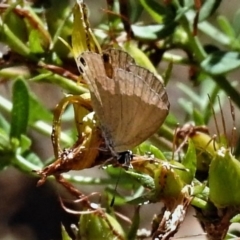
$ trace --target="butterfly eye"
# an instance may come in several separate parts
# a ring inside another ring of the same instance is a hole
[[[85,67],[86,66],[86,62],[83,57],[80,57],[79,60],[80,64],[81,63],[78,67],[80,73],[82,74],[84,71],[82,67],[80,66],[84,66]]]

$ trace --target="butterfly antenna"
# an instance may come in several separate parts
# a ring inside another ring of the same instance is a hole
[[[114,195],[111,201],[110,206],[111,207],[113,207],[115,200],[115,196],[117,195],[115,195],[117,191],[117,189],[119,182],[122,172],[122,168],[120,168],[120,169],[117,180],[115,186],[114,191]]]

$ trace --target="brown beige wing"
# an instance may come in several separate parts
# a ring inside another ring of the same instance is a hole
[[[109,132],[105,133],[106,128],[108,129],[107,125],[118,124],[119,118],[119,113],[116,108],[114,104],[115,102],[119,102],[119,91],[113,79],[107,77],[104,63],[102,55],[96,53],[90,52],[84,52],[77,58],[77,62],[79,69],[84,79],[89,86],[89,90],[90,90],[93,108],[99,120],[106,142],[111,145],[113,136],[110,134],[113,132],[106,130]],[[116,126],[110,126],[110,130]],[[115,111],[113,115],[114,109]]]
[[[119,125],[113,129],[108,129],[108,131],[112,133],[111,135],[117,136],[114,140],[114,147],[116,151],[123,151],[135,147],[144,141],[157,131],[164,121],[169,111],[169,104],[165,88],[160,81],[162,87],[160,89],[158,83],[159,79],[155,77],[152,73],[147,70],[149,77],[151,76],[152,86],[157,86],[157,89],[153,88],[140,76],[130,72],[119,69],[116,73],[114,80],[119,86],[119,90],[121,97],[121,101],[118,105]]]
[[[105,56],[109,62],[112,66],[113,69],[120,68],[128,71],[128,69],[131,64],[135,64],[135,60],[126,52],[122,50],[118,49],[117,49],[112,48],[108,49],[103,52],[103,57],[105,54]]]
[[[89,52],[86,52],[81,55],[78,60],[84,79],[90,86],[91,95],[94,109],[99,119],[106,141],[117,151],[124,151],[133,148],[145,140],[155,132],[156,132],[165,119],[168,113],[169,105],[166,93],[163,85],[158,83],[159,80],[150,72],[144,68],[132,67],[132,72],[125,70],[116,68],[114,71],[113,79],[108,78],[105,74],[105,67],[101,55]],[[144,81],[143,77],[150,80]]]

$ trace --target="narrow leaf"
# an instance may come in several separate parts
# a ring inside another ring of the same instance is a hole
[[[13,137],[20,139],[21,134],[25,134],[27,129],[28,122],[29,108],[29,95],[28,90],[24,82],[24,81],[19,79],[14,83],[13,88],[12,95],[13,93],[12,100],[13,104],[11,120],[11,127],[10,136]]]
[[[232,39],[234,39],[236,37],[235,34],[234,30],[231,24],[228,19],[224,16],[219,16],[217,20],[218,20],[218,23],[221,28],[221,29],[226,35]]]
[[[206,19],[211,16],[215,13],[219,6],[222,1],[223,0],[207,0],[209,1],[204,1],[203,5],[201,7],[200,11],[199,20],[200,22]]]
[[[62,240],[72,240],[72,239],[68,234],[64,226],[62,224],[61,227]]]
[[[165,7],[161,6],[158,2],[151,0],[140,0],[140,2],[144,8],[151,16],[156,22],[161,23],[163,20],[163,16],[162,18],[161,14],[165,14],[166,10],[165,12]]]
[[[216,75],[224,74],[237,68],[240,66],[240,53],[238,52],[227,52],[219,51],[211,54],[201,63],[201,67],[207,72],[211,74]]]

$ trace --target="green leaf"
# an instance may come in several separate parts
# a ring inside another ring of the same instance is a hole
[[[225,74],[239,67],[240,65],[240,53],[238,52],[231,51],[227,52],[222,51],[218,51],[208,55],[208,56],[203,62],[202,60],[201,66],[203,69],[205,71],[213,75],[216,75]]]
[[[130,17],[130,22],[133,23],[137,22],[141,16],[143,11],[143,7],[142,6],[139,2],[140,1],[131,0],[129,1],[127,1],[128,7],[131,10],[129,11]]]
[[[114,183],[113,181],[117,182],[118,180],[118,184],[119,186],[124,185],[125,188],[131,188],[132,190],[132,180],[133,178],[127,174],[127,171],[126,171],[121,168],[117,168],[112,166],[108,166],[106,169],[106,171],[113,180],[112,179],[111,181],[113,185]]]
[[[202,114],[203,113],[194,108],[193,111],[193,116],[194,122],[196,126],[205,125],[206,123],[205,124],[204,119]]]
[[[43,168],[44,165],[40,158],[34,153],[32,152],[28,152],[22,155],[27,159],[29,163],[32,163],[35,167],[35,169]],[[34,170],[33,168],[32,170]]]
[[[13,150],[12,152],[11,145],[9,143],[9,134],[2,129],[0,127],[0,157],[1,155],[0,162],[0,170],[2,170],[10,164],[11,160],[14,155]]]
[[[123,195],[119,194],[115,188],[114,189],[109,187],[108,187],[105,189],[105,193],[107,197],[108,200],[109,198],[109,205],[120,206],[126,204],[126,199]]]
[[[172,113],[170,112],[167,117],[165,121],[165,124],[166,122],[168,126],[177,126],[178,122],[179,124],[179,119]],[[164,126],[163,124],[162,128]]]
[[[79,239],[84,240],[97,240],[116,239],[125,239],[124,232],[121,226],[116,220],[115,218],[108,214],[103,212],[95,212],[97,213],[93,213],[85,214],[81,215],[79,223]]]
[[[232,26],[237,37],[239,40],[240,32],[240,23],[239,25],[240,19],[240,9],[238,9],[235,14],[233,19],[233,23]]]
[[[20,54],[21,55],[31,57],[33,56],[30,56],[30,50],[25,43],[18,38],[5,23],[1,28],[0,40],[5,43],[14,51]],[[2,37],[3,35],[4,37],[4,38]]]
[[[173,162],[175,166],[171,165],[165,164],[164,163],[160,166],[154,171],[155,189],[155,193],[152,197],[152,201],[154,201],[154,199],[158,201],[162,198],[168,199],[169,198],[174,198],[178,197],[181,192],[181,191],[185,184],[184,183],[180,175],[179,176],[180,171],[185,171],[176,169],[182,167],[184,170],[184,166],[177,162]]]
[[[200,9],[199,18],[199,22],[200,22],[206,19],[211,16],[215,13],[219,6],[222,1],[223,0],[206,0],[208,1],[204,1],[204,2]]]
[[[30,31],[29,38],[29,45],[31,53],[37,54],[42,53],[44,53],[44,48],[43,50],[41,41],[42,37],[41,34],[40,34],[38,29],[34,29]]]
[[[27,149],[28,151],[30,147],[32,142],[31,143],[31,139],[27,137],[28,136],[22,134],[20,138],[20,141],[21,153],[24,153]]]
[[[152,72],[157,73],[155,68],[149,59],[144,52],[139,49],[138,47],[133,44],[130,43],[130,42],[126,42],[128,43],[124,44],[124,50],[130,54],[136,61],[137,64],[141,66],[146,68]]]
[[[166,158],[162,152],[156,147],[152,145],[147,142],[144,142],[138,146],[136,150],[138,153],[139,151],[141,155],[146,154],[148,155],[148,153],[151,154],[153,154],[155,158],[157,158],[162,160],[166,160]]]
[[[182,171],[182,175],[181,173],[182,179],[184,178],[185,183],[186,183],[190,184],[194,178],[195,176],[196,171],[197,159],[195,148],[195,147],[191,139],[188,139],[188,149],[186,154],[184,158],[183,159],[182,163],[186,168],[189,171]]]
[[[240,171],[240,162],[232,156],[230,150],[222,147],[222,148],[218,150],[216,157],[211,162],[209,170],[209,180],[210,196],[209,194],[210,199],[216,207],[222,208],[230,206],[240,206],[240,193],[239,189]]]
[[[194,187],[193,192],[193,196],[196,196],[201,198],[202,199],[207,201],[208,199],[209,193],[209,189],[206,185],[206,184],[207,183],[203,184],[197,180],[195,178],[193,182]]]
[[[9,149],[10,149],[9,142],[9,136],[7,132],[0,128],[0,150]]]
[[[163,21],[163,17],[161,15],[167,14],[166,13],[166,9],[165,7],[161,5],[157,2],[153,0],[140,0],[140,2],[144,8],[157,23],[161,23]]]
[[[221,29],[229,38],[234,39],[236,37],[235,34],[234,30],[231,24],[227,18],[228,17],[222,16],[220,16],[217,18],[218,22],[218,23],[221,28]]]
[[[194,134],[191,134],[191,139],[193,142],[196,150],[202,154],[198,154],[197,161],[197,169],[203,171],[208,171],[209,167],[209,165],[216,154],[216,152],[219,148],[219,146],[217,142],[213,140],[211,136],[208,135],[210,134],[205,133],[199,129],[199,130],[194,132]]]
[[[240,214],[238,214],[231,219],[231,223],[240,223]]]
[[[174,29],[175,31],[176,23],[171,21],[168,24],[164,25],[165,24],[155,25],[141,26],[135,25],[131,26],[134,33],[135,37],[139,38],[143,40],[156,40],[165,38],[174,33]]]
[[[165,86],[166,86],[172,76],[173,68],[173,63],[171,60],[171,63],[170,61],[167,67],[167,68],[162,75],[164,82]]]
[[[174,32],[176,25],[175,19],[176,15],[174,8],[172,8],[171,4],[161,5],[156,1],[152,0],[141,0],[140,2],[143,6],[144,8],[156,22],[160,24],[161,25],[151,26],[136,26],[136,25],[132,27],[135,36],[146,39],[150,39],[154,38],[155,39],[164,38],[170,35]],[[156,30],[158,27],[158,31],[151,31],[154,29]]]
[[[154,189],[155,187],[154,179],[148,175],[134,172],[131,171],[127,171],[125,172],[137,181],[144,187],[150,189]]]
[[[30,93],[29,98],[30,109],[29,110],[29,123],[33,123],[36,121],[40,120],[50,122],[52,122],[53,117],[51,112],[48,110],[46,108],[36,96],[32,93]]]
[[[15,13],[14,13],[13,9],[8,9],[3,15],[3,21],[8,27],[20,41],[27,42],[27,29],[26,24],[23,18],[18,15]],[[13,5],[12,7],[14,7]]]
[[[164,28],[164,25],[152,25],[144,26],[132,25],[132,29],[134,33],[134,36],[143,40],[156,40],[160,38],[161,32]]]
[[[178,102],[181,107],[182,108],[183,108],[185,113],[186,113],[190,116],[191,116],[193,109],[193,103],[190,101],[183,98],[179,98],[178,101]]]
[[[190,99],[191,100],[189,104],[189,101],[189,100],[185,102],[183,102],[183,108],[188,102],[188,106],[189,105],[191,106],[194,103],[198,105],[199,106],[201,106],[202,100],[202,98],[194,91],[192,87],[187,86],[187,85],[182,83],[178,83],[177,86],[180,90],[186,94]],[[190,110],[186,111],[187,112],[191,111]]]
[[[5,130],[3,131],[9,132],[10,128],[10,125],[8,121],[4,118],[2,114],[0,114],[0,129]]]
[[[21,171],[28,174],[32,172],[32,170],[38,170],[43,168],[43,164],[40,160],[36,154],[29,152],[26,153],[26,151],[22,156],[21,152],[21,148],[17,148],[15,151],[14,155],[11,160],[12,165]]]
[[[25,134],[27,129],[29,112],[29,95],[28,90],[24,82],[24,81],[19,79],[14,83],[12,93],[13,94],[12,99],[13,105],[11,119],[11,125],[10,136],[11,138],[16,137],[14,138],[20,139],[21,134]]]
[[[62,240],[72,240],[72,237],[71,239],[67,232],[64,226],[62,224],[61,227]]]

